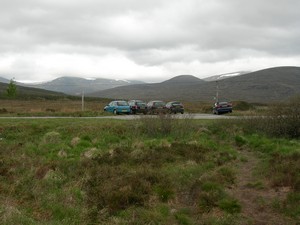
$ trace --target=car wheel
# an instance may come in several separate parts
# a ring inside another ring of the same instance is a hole
[[[118,114],[116,109],[114,109],[113,114],[117,115]]]

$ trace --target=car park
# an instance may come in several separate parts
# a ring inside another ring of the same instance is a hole
[[[166,105],[166,109],[167,108],[169,113],[175,113],[173,114],[179,113],[183,114],[184,112],[184,107],[182,103],[177,101],[170,101],[172,102],[168,102]]]
[[[140,113],[147,114],[147,104],[144,102],[140,100],[131,100],[129,101],[128,102],[128,103],[130,107],[131,113],[134,114]]]
[[[213,107],[213,113],[215,114],[230,113],[232,112],[232,103],[231,103],[227,101],[219,101],[215,103]]]
[[[162,101],[158,100],[154,100],[156,101],[151,101],[147,103],[147,107],[149,115],[150,114],[159,114],[163,113],[163,114],[167,113],[166,103]]]
[[[117,101],[113,101],[109,103],[109,104],[104,107],[104,111],[109,112],[111,112],[115,114],[130,114],[130,107],[128,103],[126,102],[128,101],[119,100]]]

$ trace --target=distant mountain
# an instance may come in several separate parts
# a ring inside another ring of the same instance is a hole
[[[11,81],[5,78],[1,77],[0,77],[0,82],[3,83],[9,83]]]
[[[176,83],[181,85],[184,84],[199,83],[203,83],[204,81],[192,75],[180,75],[178,76],[177,76],[163,82],[161,83],[168,84],[176,84]]]
[[[61,92],[72,95],[78,95],[82,93],[82,92],[86,93],[90,93],[102,90],[104,90],[116,87],[130,85],[135,84],[139,84],[143,83],[142,81],[128,80],[122,80],[104,79],[100,78],[94,79],[89,79],[74,77],[61,77],[54,80],[47,82],[36,84],[25,84],[19,83],[20,85],[30,87],[39,88],[43,89],[57,92]]]
[[[172,100],[191,101],[214,101],[218,86],[219,97],[232,100],[242,100],[252,102],[271,102],[284,100],[292,96],[300,94],[300,67],[275,67],[245,74],[241,76],[235,76],[215,81],[206,81],[188,76],[180,76],[161,83],[151,84],[143,84],[119,87],[93,93],[91,96],[100,97],[119,99],[136,99],[136,98],[148,101],[152,99]]]
[[[121,99],[141,99],[145,100],[158,99],[181,99],[185,93],[183,95],[182,90],[187,90],[185,91],[189,92],[189,86],[199,85],[205,83],[205,81],[190,75],[181,75],[160,83],[144,84],[139,84],[119,87],[102,91],[96,92],[89,95],[94,97],[105,96],[111,96],[108,98]]]

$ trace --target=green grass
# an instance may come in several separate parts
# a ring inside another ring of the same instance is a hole
[[[241,221],[240,213],[243,206],[232,196],[227,193],[227,188],[235,184],[237,175],[234,165],[240,160],[239,151],[245,149],[258,152],[264,155],[265,176],[280,179],[279,183],[271,179],[275,186],[287,185],[291,187],[291,191],[287,198],[277,204],[280,212],[292,218],[299,218],[299,178],[297,173],[299,162],[298,151],[300,144],[297,140],[271,138],[266,136],[246,133],[237,125],[231,122],[226,127],[220,122],[189,120],[178,121],[171,118],[157,118],[159,119],[129,121],[72,119],[0,120],[0,220],[5,224],[116,224],[227,224],[230,219],[234,225]],[[221,212],[221,217],[217,217],[212,213],[217,210]],[[288,180],[283,179],[283,173],[288,174]],[[255,189],[259,184],[253,184]]]

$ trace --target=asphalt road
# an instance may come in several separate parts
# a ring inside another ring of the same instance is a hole
[[[40,117],[34,117],[36,116],[28,117],[0,117],[0,121],[2,119],[111,119],[128,120],[132,120],[141,118],[146,117],[159,117],[155,115],[111,115],[113,116],[108,116],[88,117],[58,117],[60,116],[54,117],[50,116]],[[171,115],[172,118],[179,119],[205,119],[209,120],[222,119],[229,119],[238,118],[234,116],[224,115],[204,114],[177,114],[175,115]]]
[[[232,116],[224,115],[205,114],[177,114],[173,115],[169,115],[173,118],[180,119],[220,119],[229,118],[233,118]],[[137,119],[145,117],[159,117],[155,115],[116,115],[118,116],[113,116],[101,117],[101,118],[107,118],[117,119],[130,120]],[[95,118],[100,118],[99,116]]]

